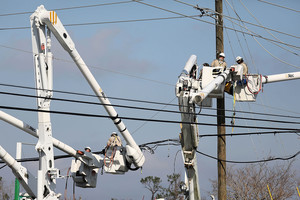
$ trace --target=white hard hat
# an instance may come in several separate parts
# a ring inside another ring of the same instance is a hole
[[[116,135],[118,134],[116,132],[112,132],[111,136]]]
[[[236,58],[236,62],[237,61],[244,59],[240,56],[237,56]]]
[[[225,55],[222,51],[219,55],[220,58],[221,56],[225,58]]]
[[[87,149],[91,150],[91,149],[88,145],[86,148],[85,146],[85,151]]]

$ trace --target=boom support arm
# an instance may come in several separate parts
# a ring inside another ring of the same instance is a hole
[[[37,196],[37,181],[35,177],[24,167],[14,159],[11,155],[6,152],[4,148],[0,145],[0,157],[12,170],[12,171],[18,179],[22,185],[23,187],[30,196],[34,198]]]
[[[289,73],[279,74],[274,75],[264,76],[262,78],[262,82],[263,84],[275,82],[291,80],[296,79],[300,79],[300,72],[293,72]]]
[[[22,130],[37,138],[39,137],[38,130],[37,130],[31,126],[20,120],[0,110],[0,119]],[[53,146],[54,146],[64,152],[76,158],[78,158],[78,155],[76,154],[76,150],[74,149],[70,146],[52,137]]]

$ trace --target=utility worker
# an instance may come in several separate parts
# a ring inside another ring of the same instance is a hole
[[[219,66],[224,68],[225,71],[227,64],[225,61],[225,54],[222,52],[221,52],[218,57],[218,59],[216,59],[211,63],[211,67],[219,67]]]
[[[85,148],[86,153],[87,152],[91,152],[91,148],[88,146],[86,147]]]
[[[236,57],[236,62],[240,65],[242,65],[243,69],[243,75],[249,74],[248,73],[248,67],[246,63],[244,63],[243,58],[239,56]]]
[[[111,136],[108,141],[107,144],[107,148],[109,147],[122,146],[122,142],[120,138],[117,134],[116,132],[112,132]]]

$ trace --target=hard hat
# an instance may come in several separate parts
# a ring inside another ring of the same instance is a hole
[[[88,145],[86,148],[85,146],[85,150],[88,149],[91,151],[91,149]]]
[[[219,55],[219,57],[224,57],[225,59],[225,55],[222,51]]]
[[[116,135],[118,134],[116,132],[112,132],[111,136]]]
[[[236,62],[242,60],[243,60],[243,58],[239,56],[236,57]]]

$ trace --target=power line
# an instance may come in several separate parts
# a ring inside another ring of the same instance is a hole
[[[240,1],[240,2],[242,5],[247,11],[256,21],[259,25],[263,25],[261,23],[255,16],[241,0]],[[295,55],[300,56],[295,52],[291,51],[288,49],[282,46],[275,43],[272,43],[279,47]],[[277,41],[282,41],[278,38],[268,30],[269,29],[264,28],[273,38],[279,40]]]
[[[187,112],[176,111],[172,110],[165,110],[153,108],[140,107],[134,106],[129,106],[117,104],[105,104],[97,102],[85,101],[71,99],[57,98],[52,97],[46,99],[52,100],[68,102],[84,104],[97,105],[110,106],[124,108],[142,110],[152,111],[163,112],[181,114],[191,114]],[[286,121],[279,120],[261,119],[257,118],[237,117],[233,117],[236,119],[248,120],[255,121],[261,121],[277,123],[297,124],[300,124],[300,122]],[[15,96],[19,96],[31,98],[44,99],[44,97],[40,97],[35,95],[31,95],[25,94],[6,92],[1,92],[0,90],[0,94],[10,95]],[[211,114],[207,114],[195,113],[195,115],[202,116],[216,117],[219,115]],[[231,116],[225,116],[225,118],[234,118]]]
[[[67,24],[64,26],[74,26],[91,25],[109,24],[120,23],[137,22],[154,21],[164,20],[175,19],[180,19],[190,17],[195,17],[199,15],[193,15],[191,16],[184,16],[168,17],[151,18],[144,19],[140,19],[126,20],[109,21],[105,22],[99,22],[83,23]]]
[[[130,74],[110,69],[97,66],[93,66],[89,65],[90,68],[94,68],[94,69],[106,71],[112,73],[124,75],[126,76],[135,78],[148,81],[153,82],[164,85],[173,86],[174,88],[174,84],[172,84],[161,81],[156,80],[143,77],[142,77],[135,75]],[[34,54],[32,51],[28,51],[12,47],[10,47],[5,45],[1,45],[0,43],[0,47],[11,49],[22,52],[31,54],[35,55]],[[74,64],[74,62],[73,60],[69,60],[63,59],[56,57],[55,57],[52,59],[68,63],[70,63]]]
[[[287,9],[292,11],[297,12],[299,13],[300,11],[298,10],[297,10],[283,6],[269,2],[261,0],[258,0],[258,1],[268,4],[282,8]]]
[[[263,46],[256,38],[257,37],[252,36],[253,38],[261,47],[262,48],[270,55],[274,58],[283,63],[296,68],[300,68],[300,67],[289,63],[279,58],[274,55]],[[239,19],[241,19],[241,18],[236,11],[227,0],[226,1],[231,8]],[[244,26],[240,26],[246,29],[249,33],[253,33],[253,31],[250,31],[246,26],[245,24]],[[277,40],[277,42],[283,44],[282,42]],[[273,40],[269,40],[273,42],[275,41]]]
[[[0,108],[5,109],[12,110],[16,110],[32,112],[41,112],[57,114],[65,115],[82,116],[86,117],[103,118],[111,118],[110,116],[106,115],[92,114],[82,113],[59,111],[52,110],[52,111],[45,110],[41,110],[28,108],[17,107],[7,106],[0,106]],[[193,124],[201,126],[217,126],[217,124],[207,123],[198,123],[200,122],[195,123],[178,121],[168,120],[162,120],[143,118],[134,117],[118,116],[122,119],[137,121],[145,121],[161,123],[184,124]],[[255,126],[231,125],[223,125],[226,127],[245,128],[261,129],[274,130],[281,130],[298,131],[299,129],[288,128],[276,127],[269,127]]]
[[[239,161],[225,160],[219,159],[215,157],[204,153],[197,150],[196,151],[196,152],[207,157],[214,159],[218,161],[226,162],[229,163],[242,164],[259,163],[264,162],[268,162],[278,160],[289,160],[294,158],[300,154],[300,151],[299,151],[293,155],[286,157],[273,157],[272,159],[272,157],[268,159],[259,160],[251,161]]]
[[[192,19],[203,22],[210,24],[215,26],[217,24],[203,20],[193,17],[189,17],[187,15],[173,11],[163,8],[150,4],[143,2],[141,2],[137,0],[131,0],[133,1],[144,5],[158,9],[171,13],[178,15],[187,17],[191,19]],[[300,47],[286,43],[285,43],[268,38],[262,36],[257,34],[237,30],[229,27],[223,26],[223,28],[227,28],[227,29],[243,33],[249,35],[253,37],[257,37],[265,40],[272,41],[278,43],[279,43],[292,47],[299,49],[300,49]],[[219,26],[218,24],[217,26]]]
[[[73,9],[86,8],[95,7],[104,6],[120,4],[132,3],[132,1],[120,1],[118,2],[105,3],[90,5],[80,6],[76,6],[63,8],[59,8],[49,9],[50,10],[69,10]],[[28,12],[24,11],[26,12],[9,13],[4,14],[0,14],[0,17],[5,16],[21,15],[26,14],[31,14],[35,11],[26,11]]]
[[[122,4],[133,3],[133,1],[129,0],[131,1],[125,1],[106,3],[98,4],[82,6],[77,6],[62,8],[54,8],[49,10],[57,10],[55,11],[61,10],[59,11],[67,10],[85,8],[95,7],[111,5]],[[224,15],[222,15],[226,18],[227,17],[236,20],[241,21],[248,24],[262,28],[276,32],[293,37],[300,39],[300,37],[273,29],[260,25],[255,24],[247,21],[245,21],[228,16]],[[29,11],[25,12],[11,13],[4,14],[0,14],[0,17],[3,16],[22,15],[25,14],[31,14],[35,11]],[[159,18],[145,19],[139,19],[136,21],[140,21],[145,20],[145,21],[168,19],[185,18],[182,16],[180,17]],[[200,7],[196,6],[195,6],[191,4],[177,0],[174,0],[174,1],[191,6],[197,9]],[[130,22],[134,22],[135,20],[124,20],[126,21],[121,21],[111,22],[113,23]],[[20,27],[18,28],[13,28],[16,29],[27,29],[30,27]],[[91,23],[91,25],[94,24],[104,24],[107,22],[101,22],[97,23]],[[192,16],[188,16],[191,17],[195,17],[200,15],[194,15]],[[78,24],[81,25],[89,25],[87,24]]]
[[[222,134],[203,134],[199,135],[199,138],[208,137],[212,137],[227,136],[232,136],[230,137],[239,136],[258,135],[268,135],[273,134],[271,135],[282,134],[296,134],[300,132],[300,129],[296,131],[273,131],[259,132],[255,132],[239,133]]]
[[[2,166],[1,165],[0,169],[2,169],[8,165],[6,164]],[[1,160],[0,163],[2,163]]]
[[[165,20],[176,19],[181,19],[191,17],[196,17],[200,15],[192,15],[190,16],[184,16],[168,17],[150,18],[140,19],[122,20],[110,21],[92,22],[80,23],[66,24],[64,25],[65,27],[70,26],[80,26],[93,25],[110,24],[123,23],[138,22],[155,21]],[[0,31],[11,30],[19,30],[30,29],[30,27],[28,26],[24,27],[25,26],[21,27],[4,27],[0,28]]]
[[[199,151],[200,150],[196,150],[196,152],[207,157],[220,161],[231,163],[240,164],[246,164],[255,163],[268,162],[278,160],[289,160],[294,158],[300,154],[300,151],[299,151],[293,155],[285,157],[271,157],[267,159],[258,160],[250,161],[239,161],[225,160],[219,159],[215,157]],[[156,149],[159,146],[173,145],[177,146],[180,145],[179,141],[175,139],[165,139],[167,140],[163,140],[146,143],[139,145],[139,147],[144,148]],[[32,158],[28,158],[18,159],[15,161],[19,162],[27,162],[38,161],[39,159],[39,157],[30,157]],[[54,156],[54,160],[61,159],[72,157],[71,155],[57,155],[59,156]],[[104,154],[104,151],[102,150],[103,151],[93,152],[91,153],[98,154]],[[157,145],[154,147],[150,147],[147,145]],[[0,162],[1,164],[6,163],[5,162],[0,160]],[[5,166],[0,167],[1,170],[3,168],[7,165],[3,165]],[[161,143],[165,143],[168,142],[167,144],[163,144]]]
[[[196,6],[192,4],[187,3],[182,1],[176,0],[173,1],[184,4],[192,7],[198,10],[201,10],[202,9],[203,11],[208,10],[211,12],[221,15],[225,18],[227,18],[242,22],[248,24],[258,27],[262,28],[279,33],[285,35],[299,39],[300,39],[300,37],[298,36],[287,33],[274,29],[260,25],[256,24],[246,21],[229,16],[222,14],[210,9],[206,8],[201,8],[197,5]]]
[[[270,52],[263,46],[259,43],[255,37],[255,36],[252,35],[253,39],[255,39],[256,42],[269,54],[274,58],[283,63],[291,66],[296,68],[300,68],[300,67],[297,66],[289,63],[277,57]],[[270,40],[270,42],[291,53],[295,55],[300,56],[295,52],[291,51],[277,44],[276,41],[279,43],[283,44],[285,43],[279,40],[276,37],[274,38],[278,40]],[[194,6],[190,4],[184,3],[178,0],[174,0],[174,1],[192,6],[197,9],[204,12],[203,9],[199,8],[198,6]],[[242,28],[246,29],[249,33],[254,34],[254,32],[249,30],[245,25],[243,26],[242,26],[238,24],[236,25],[240,26]],[[236,12],[232,7],[227,0],[226,1],[231,7],[235,13],[238,17],[240,22],[241,21],[242,21],[238,14]],[[229,19],[228,19],[230,22],[237,24],[236,23]],[[217,14],[221,14],[220,13],[216,13],[218,12],[210,11]],[[232,28],[236,31],[235,32],[237,31],[234,27]],[[243,35],[244,34],[246,33],[242,31]],[[265,27],[260,26],[263,28]],[[244,4],[243,6],[245,7]],[[270,34],[273,36],[271,33]],[[296,49],[298,50],[297,47]],[[209,8],[208,10],[210,10]],[[242,23],[244,23],[243,21]],[[294,46],[293,48],[295,48]],[[224,27],[225,29],[225,26]]]
[[[190,16],[186,15],[173,11],[169,10],[156,6],[139,1],[135,0],[132,0],[132,2],[136,2],[139,3],[152,7],[159,9],[175,14],[182,16],[182,18],[190,18],[199,21],[207,23],[213,25],[215,25],[215,23],[210,22],[193,17],[195,16]],[[249,35],[253,37],[257,37],[262,39],[271,41],[279,43],[292,47],[300,49],[300,47],[286,43],[285,43],[268,38],[266,38],[262,36],[257,34],[244,32],[242,31],[236,30],[232,28],[224,26],[224,28],[228,28],[227,29],[236,31]],[[144,21],[143,19],[141,20],[128,20],[120,21],[102,22],[87,23],[73,24],[67,24],[63,26],[69,26],[88,25],[102,24],[115,23],[129,22],[138,21]],[[24,29],[28,29],[31,27],[8,27],[4,28],[0,28],[0,32],[2,30],[9,30]],[[145,19],[145,21],[153,21],[153,19]]]
[[[178,104],[173,104],[160,102],[152,101],[140,100],[124,98],[115,97],[107,96],[107,98],[117,100],[133,102],[142,103],[153,104],[160,105],[173,106],[178,107]],[[280,117],[287,118],[291,118],[300,119],[300,117],[296,116],[281,115],[275,114],[270,114],[255,112],[243,111],[235,110],[235,112],[239,113],[252,114],[267,116]],[[65,94],[78,95],[78,96],[95,97],[100,98],[96,95],[89,94],[83,93],[73,92],[58,90],[50,90],[53,92]],[[0,83],[0,86],[11,87],[27,89],[34,90],[40,90],[38,89],[33,87],[23,86],[8,84]],[[216,110],[218,109],[212,108],[205,108],[204,109],[212,110]],[[229,112],[233,112],[234,111],[230,110],[225,109],[225,111]]]

